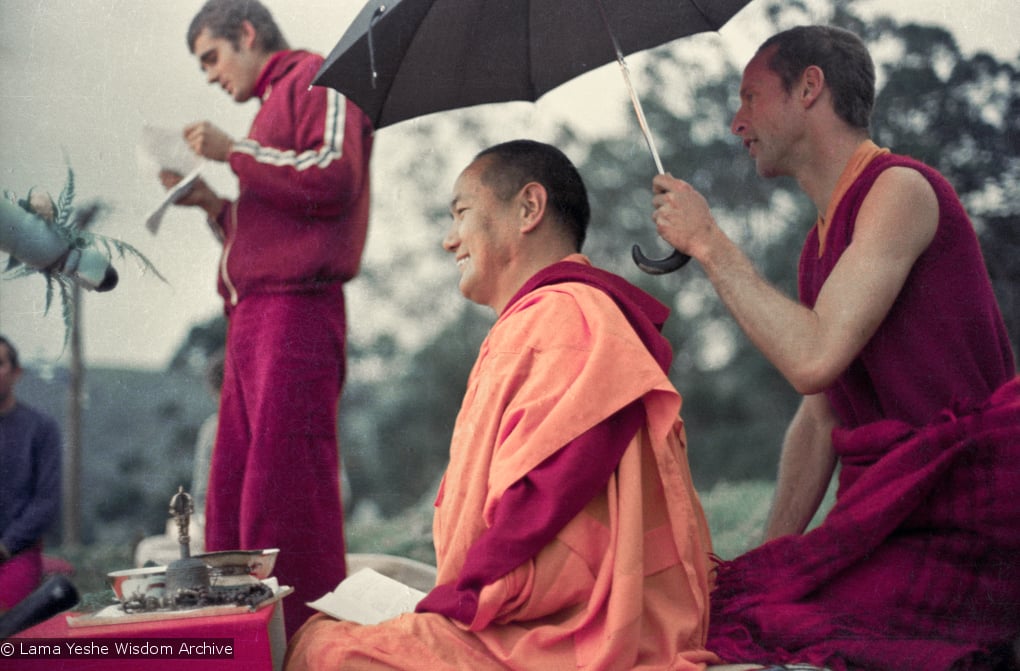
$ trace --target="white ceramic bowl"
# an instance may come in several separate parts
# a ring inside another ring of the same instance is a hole
[[[109,572],[107,576],[107,582],[113,590],[117,599],[123,603],[125,599],[154,597],[155,598],[162,598],[165,592],[167,566],[154,566]]]

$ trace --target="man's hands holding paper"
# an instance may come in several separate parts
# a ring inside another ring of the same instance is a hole
[[[183,186],[172,203],[178,205],[205,207],[211,200],[219,200],[215,193],[199,176]],[[172,190],[180,184],[186,177],[172,170],[162,169],[159,174],[160,181],[168,191]]]
[[[221,198],[209,187],[205,181],[196,175],[189,175],[190,182],[169,200],[176,205],[201,207],[206,212],[207,218],[211,225],[216,221],[224,206],[225,201]],[[160,171],[159,176],[161,182],[168,191],[173,191],[186,178],[179,173],[165,169]],[[220,235],[219,231],[214,228],[214,233]]]
[[[226,162],[233,147],[233,138],[207,120],[187,125],[176,141],[170,138],[165,130],[151,128],[147,129],[146,145],[149,153],[154,156],[161,165],[159,179],[168,192],[165,200],[147,219],[147,226],[154,234],[158,229],[167,206],[176,205],[200,207],[205,211],[210,222],[216,221],[225,203],[199,176],[204,159]],[[190,170],[184,170],[186,164]]]
[[[199,156],[221,162],[226,162],[232,149],[234,141],[229,135],[208,121],[202,121],[190,124],[184,128],[184,138],[191,150]]]
[[[207,121],[191,123],[184,128],[183,137],[189,148],[199,157],[223,162],[227,161],[233,146],[233,139],[219,128]],[[172,200],[177,205],[200,207],[205,210],[210,220],[216,220],[223,206],[223,200],[209,187],[205,181],[196,175],[184,189]],[[190,174],[186,177],[176,171],[164,168],[160,172],[160,180],[166,189],[172,190],[184,179],[193,178]]]
[[[166,211],[172,204],[189,205],[203,208],[211,220],[216,219],[224,204],[199,176],[206,162],[206,158],[195,153],[191,148],[186,138],[187,129],[183,130],[147,126],[143,128],[139,151],[140,165],[144,171],[157,167],[160,181],[167,191],[164,198],[146,218],[146,228],[156,235]]]

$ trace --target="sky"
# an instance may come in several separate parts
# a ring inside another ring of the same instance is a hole
[[[88,365],[158,369],[164,367],[192,325],[219,314],[222,306],[214,288],[219,248],[197,210],[173,208],[155,237],[142,224],[164,195],[151,164],[139,159],[138,145],[144,125],[178,130],[191,121],[208,119],[236,137],[244,136],[258,103],[236,104],[217,88],[207,85],[184,41],[188,23],[201,4],[200,0],[0,0],[0,147],[0,188],[22,195],[35,185],[57,195],[64,184],[68,163],[75,172],[78,205],[99,198],[111,207],[93,230],[126,241],[142,251],[167,279],[166,284],[128,260],[115,260],[121,283],[111,293],[85,293],[83,310],[84,356]],[[549,141],[556,121],[568,121],[578,132],[594,137],[635,121],[627,116],[626,92],[614,63],[561,86],[535,104],[513,103],[518,114],[505,139],[524,134]],[[1020,17],[1015,0],[866,0],[864,13],[881,10],[897,18],[942,24],[952,31],[966,54],[981,49],[1009,59],[1019,52]],[[39,275],[16,279],[0,279],[0,331],[14,340],[27,362],[54,364],[67,362],[59,305],[45,315],[45,282]],[[290,44],[328,54],[363,3],[345,0],[266,0]],[[374,199],[400,194],[392,183],[397,161],[409,160],[398,148],[408,132],[402,124],[379,131],[373,159]],[[736,62],[745,62],[764,35],[753,2],[719,32]],[[366,257],[385,257],[392,237],[408,233],[372,224]],[[226,196],[237,192],[230,170],[217,164],[207,172],[208,182]],[[438,194],[436,203],[399,206],[431,208],[445,204],[448,194]],[[628,57],[633,70],[641,64],[641,54]],[[347,293],[357,302],[358,282],[353,282]],[[520,122],[521,104],[528,110]]]

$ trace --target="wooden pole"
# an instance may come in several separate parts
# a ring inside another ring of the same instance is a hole
[[[72,322],[70,338],[70,359],[68,421],[68,432],[63,471],[62,515],[63,519],[63,544],[70,546],[79,546],[81,542],[81,498],[80,483],[82,444],[82,412],[84,381],[84,369],[82,352],[81,321],[82,289],[75,283],[72,292]]]

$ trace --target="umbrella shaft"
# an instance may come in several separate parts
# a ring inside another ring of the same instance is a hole
[[[644,114],[642,106],[632,84],[628,66],[618,42],[610,24],[602,0],[594,0],[598,7],[604,24],[615,51],[617,61],[619,65],[633,105],[640,127],[659,174],[664,174],[664,169],[652,135]]]
[[[631,83],[627,66],[621,56],[620,64],[636,115],[642,132],[659,174],[664,174],[665,172],[651,132],[646,119],[639,99]]]

